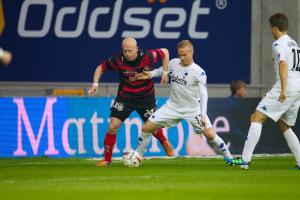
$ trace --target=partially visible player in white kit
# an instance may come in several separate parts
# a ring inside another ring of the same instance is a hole
[[[215,132],[207,115],[207,104],[208,98],[206,84],[206,79],[207,79],[205,71],[193,61],[193,56],[194,52],[192,43],[186,39],[177,44],[178,58],[172,59],[169,63],[169,74],[171,82],[171,92],[170,97],[165,104],[151,115],[143,126],[141,135],[139,139],[139,143],[136,151],[142,156],[146,148],[150,142],[151,133],[156,130],[163,127],[171,127],[177,125],[182,120],[189,121],[197,134],[204,134],[213,147],[225,157],[230,160],[232,157],[225,143]],[[144,72],[134,76],[138,80],[162,76],[164,72],[162,68],[160,68],[149,72]]]
[[[254,149],[259,140],[262,129],[262,124],[269,118],[277,122],[282,133],[291,151],[294,155],[297,163],[295,169],[300,170],[300,145],[297,137],[290,127],[295,125],[300,104],[300,65],[299,61],[300,57],[300,49],[297,43],[292,38],[287,35],[288,25],[288,19],[283,13],[278,13],[271,16],[269,19],[272,34],[276,41],[272,44],[273,57],[276,81],[272,88],[260,102],[257,107],[255,112],[251,116],[251,124],[241,158],[237,158],[229,161],[230,164],[239,165],[244,169],[249,169],[250,163]]]

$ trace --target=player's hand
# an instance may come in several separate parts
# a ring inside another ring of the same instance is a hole
[[[4,51],[3,57],[1,59],[1,61],[0,59],[1,64],[5,65],[9,65],[11,63],[12,59],[12,54],[8,51]]]
[[[201,115],[201,121],[202,125],[204,128],[204,130],[207,129],[206,117]]]
[[[140,80],[151,79],[152,77],[151,76],[151,72],[149,71],[144,71],[141,73],[139,73],[134,76],[134,80]]]
[[[164,72],[161,79],[161,84],[167,84],[169,81],[169,77],[167,72]]]
[[[286,100],[286,94],[283,92],[281,92],[280,97],[279,95],[278,101],[282,103]]]
[[[93,86],[89,89],[88,93],[89,91],[89,96],[95,96],[98,90],[98,86]]]

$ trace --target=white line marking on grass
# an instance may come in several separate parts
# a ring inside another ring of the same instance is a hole
[[[212,156],[177,156],[179,157],[158,156],[144,157],[142,158],[146,160],[151,159],[155,159],[168,160],[178,158],[193,158],[210,159],[219,158],[223,158],[223,156],[219,155],[214,155]],[[294,156],[290,153],[283,153],[279,154],[254,154],[253,157],[285,157]],[[101,158],[88,158],[85,160],[93,161],[97,161],[103,159]],[[121,157],[115,157],[112,159],[118,161],[122,159]],[[232,155],[235,157],[241,156],[239,155]]]
[[[48,161],[42,162],[35,162],[29,161],[31,162],[26,162],[26,160],[23,160],[22,163],[19,159],[17,163],[4,163],[6,162],[10,162],[9,158],[2,162],[0,158],[0,166],[17,166],[36,165],[66,165],[66,163],[69,164],[85,164],[77,161],[69,161],[61,162],[58,158],[58,162],[46,162]],[[194,158],[209,159],[213,159],[218,158],[222,159],[223,157],[219,155],[214,155],[216,156],[189,156],[169,157],[166,156],[164,157],[158,156],[160,157],[155,156],[151,157],[145,157],[142,159],[147,160],[155,159],[162,160],[171,160],[177,158]],[[288,153],[283,153],[281,154],[255,154],[252,156],[258,158],[273,157],[288,157],[293,156],[292,154]],[[84,160],[89,161],[94,161],[101,160],[98,158],[83,158]],[[120,157],[116,157],[112,160],[115,161],[120,162],[122,158]],[[232,155],[235,157],[240,156],[238,155]]]
[[[51,182],[61,182],[86,181],[101,181],[106,180],[104,181],[111,180],[118,180],[139,179],[146,179],[161,178],[161,176],[112,176],[98,177],[95,176],[91,177],[84,177],[66,178],[39,179],[24,180],[14,179],[6,180],[2,180],[1,179],[0,184],[12,184],[21,183],[23,184],[28,183]]]

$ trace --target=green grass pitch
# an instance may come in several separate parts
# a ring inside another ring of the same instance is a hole
[[[74,199],[91,199],[95,200],[110,199],[118,199],[122,200],[133,199],[159,199],[170,200],[179,199],[183,200],[188,199],[202,199],[206,200],[211,199],[278,199],[299,199],[300,193],[300,171],[288,169],[294,166],[294,158],[290,156],[284,157],[272,157],[254,158],[252,165],[250,170],[246,171],[234,166],[227,166],[221,158],[185,158],[163,159],[151,159],[143,161],[143,165],[138,168],[125,168],[120,161],[114,161],[112,165],[108,167],[102,168],[94,167],[97,161],[84,159],[56,159],[46,158],[0,159],[0,200],[20,199],[24,200],[29,199],[49,199],[54,200],[61,199],[65,200]]]

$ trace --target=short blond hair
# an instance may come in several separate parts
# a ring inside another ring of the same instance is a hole
[[[190,47],[193,51],[193,43],[192,45],[191,41],[187,40],[184,40],[180,41],[177,45],[177,49],[186,47]]]

